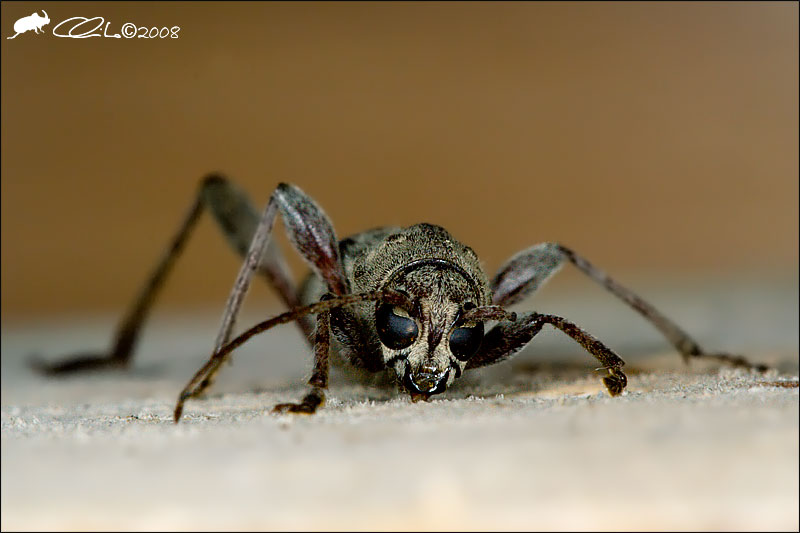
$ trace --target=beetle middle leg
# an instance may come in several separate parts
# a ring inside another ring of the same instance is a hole
[[[332,224],[319,206],[296,186],[281,183],[272,194],[256,228],[246,256],[226,305],[220,330],[211,359],[195,375],[181,393],[175,411],[175,419],[179,418],[185,401],[200,394],[209,386],[224,361],[236,345],[236,341],[228,342],[234,322],[248,289],[251,277],[268,247],[275,219],[280,214],[290,241],[315,274],[324,281],[331,297],[344,297],[349,290],[339,255],[338,242]],[[297,320],[309,313],[305,312],[293,316],[300,311],[296,310],[283,315]],[[317,328],[318,335],[327,335],[327,327]],[[324,378],[327,383],[327,352],[326,348]],[[329,344],[323,341],[317,345]],[[239,339],[247,338],[240,335]]]
[[[704,351],[690,335],[650,304],[569,248],[556,243],[543,243],[524,250],[509,259],[492,280],[493,302],[498,305],[506,306],[517,302],[534,292],[568,260],[580,270],[630,306],[661,332],[664,336],[681,354],[686,363],[691,358],[713,359],[729,364],[764,371],[768,368],[764,365],[752,364],[742,356]]]

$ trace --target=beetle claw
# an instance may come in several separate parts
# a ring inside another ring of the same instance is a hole
[[[627,384],[627,378],[620,368],[608,368],[609,376],[603,378],[603,381],[609,393],[612,397],[620,395],[624,390]]]

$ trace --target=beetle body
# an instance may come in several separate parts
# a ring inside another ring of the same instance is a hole
[[[339,251],[349,290],[356,293],[388,289],[408,294],[415,307],[407,310],[382,308],[371,301],[331,310],[330,328],[335,340],[332,363],[373,373],[391,371],[414,398],[426,397],[442,391],[463,373],[469,358],[450,348],[454,331],[463,327],[476,328],[477,324],[460,324],[459,320],[465,309],[488,305],[492,302],[489,281],[474,251],[469,247],[455,240],[444,228],[424,223],[404,228],[379,228],[354,235],[339,242]],[[381,316],[388,312],[393,316],[382,318],[386,322],[408,322],[412,333],[405,342],[393,343],[385,337],[382,341],[379,329]],[[301,299],[305,305],[318,300],[326,291],[322,278],[312,273],[303,284]],[[469,351],[474,352],[481,345],[476,331],[474,342]]]
[[[403,228],[389,227],[373,229],[338,241],[332,223],[319,205],[298,187],[284,183],[277,185],[261,215],[252,205],[244,192],[224,177],[214,173],[205,178],[183,223],[121,324],[109,354],[82,354],[58,363],[34,363],[38,370],[54,375],[128,365],[143,324],[155,298],[203,211],[208,208],[234,251],[245,258],[229,296],[212,356],[181,391],[173,416],[178,422],[186,400],[203,393],[232,352],[253,336],[280,324],[296,321],[314,350],[314,369],[308,383],[312,390],[298,403],[278,404],[273,411],[312,414],[324,403],[331,361],[359,375],[393,375],[414,401],[444,392],[465,371],[504,361],[525,347],[547,324],[569,336],[599,361],[607,375],[602,380],[611,396],[622,394],[627,384],[622,359],[603,342],[563,317],[535,312],[511,313],[504,308],[528,298],[565,264],[569,262],[635,310],[660,331],[685,359],[702,357],[764,371],[765,365],[753,365],[741,356],[705,352],[686,332],[648,303],[569,248],[550,241],[522,250],[507,260],[491,279],[486,275],[475,252],[438,226],[424,223]],[[231,339],[240,308],[255,273],[266,279],[290,310],[255,325]],[[312,270],[298,291],[281,253],[270,238],[278,214],[293,246]]]

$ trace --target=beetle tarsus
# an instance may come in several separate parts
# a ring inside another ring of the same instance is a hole
[[[283,403],[275,405],[272,410],[272,414],[284,414],[288,413],[295,414],[303,414],[310,415],[315,413],[318,408],[324,405],[325,401],[325,395],[321,390],[316,389],[309,393],[298,403]]]
[[[36,357],[30,358],[28,362],[29,367],[34,371],[40,374],[50,376],[63,376],[90,371],[117,370],[126,368],[128,361],[112,356],[100,353],[84,353],[74,355],[62,361],[52,362],[48,362]]]
[[[608,368],[609,376],[603,377],[603,382],[609,393],[612,397],[620,395],[624,390],[627,384],[627,377],[620,368]]]

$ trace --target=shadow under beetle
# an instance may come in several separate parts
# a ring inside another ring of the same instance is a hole
[[[522,349],[547,323],[571,337],[601,362],[608,375],[602,379],[611,397],[622,393],[627,383],[622,359],[598,339],[563,317],[533,312],[518,315],[504,310],[535,291],[567,261],[632,307],[656,327],[687,361],[692,357],[711,358],[735,365],[765,370],[763,365],[751,365],[744,357],[704,351],[689,335],[648,303],[571,250],[557,243],[542,243],[515,254],[489,280],[473,250],[452,238],[444,228],[424,223],[405,228],[387,227],[370,230],[339,241],[327,216],[316,203],[295,185],[283,183],[277,187],[260,217],[243,192],[224,177],[214,174],[205,178],[183,223],[118,329],[110,354],[80,354],[60,363],[35,362],[37,369],[51,376],[92,369],[123,367],[129,365],[141,328],[157,294],[204,209],[210,210],[234,250],[245,258],[228,299],[212,355],[181,392],[174,411],[174,421],[179,421],[185,401],[205,391],[231,352],[253,336],[279,324],[296,321],[314,349],[314,365],[309,392],[299,402],[279,404],[272,411],[311,414],[324,403],[330,362],[364,373],[392,372],[414,401],[444,392],[465,371],[503,361]],[[234,324],[254,272],[264,276],[291,310],[255,325],[231,340]],[[282,217],[290,242],[313,270],[297,290],[282,255],[270,237],[277,214]],[[486,332],[485,322],[497,322]]]

